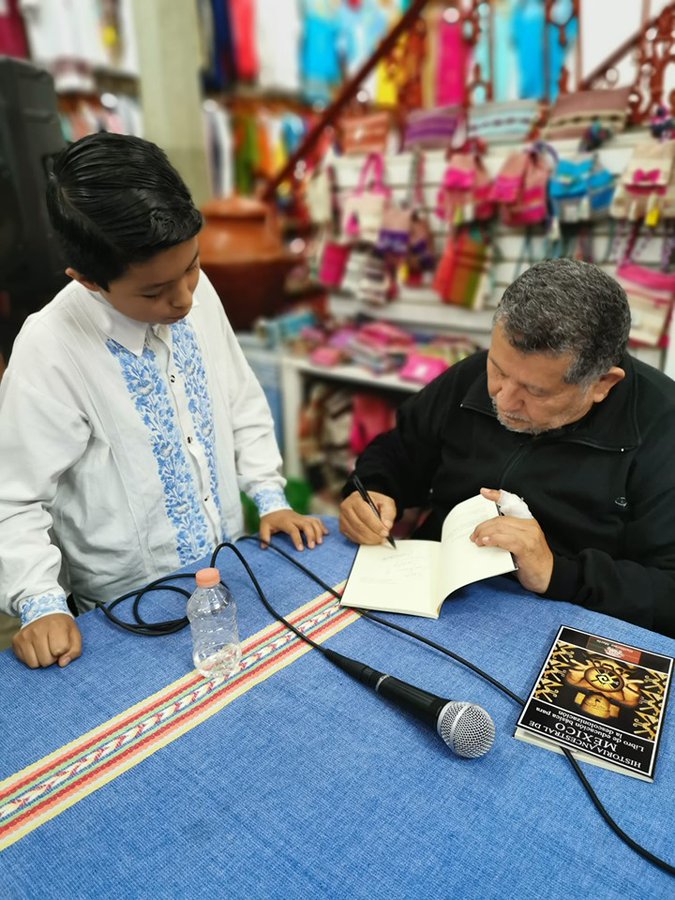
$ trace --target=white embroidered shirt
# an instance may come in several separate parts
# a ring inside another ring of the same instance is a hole
[[[202,272],[195,292],[192,312],[178,324],[149,326],[121,315],[100,296],[72,281],[46,306],[27,320],[18,338],[0,388],[0,610],[20,616],[24,625],[48,613],[67,611],[65,591],[71,591],[80,607],[89,608],[93,600],[106,601],[206,556],[220,540],[234,539],[244,531],[240,489],[252,497],[261,514],[288,507],[271,414],[262,390],[244,356],[213,287]]]

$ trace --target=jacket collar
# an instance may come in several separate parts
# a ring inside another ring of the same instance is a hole
[[[625,378],[611,389],[606,399],[593,407],[582,419],[553,432],[544,433],[541,437],[550,436],[562,441],[587,444],[601,449],[621,451],[631,449],[640,444],[641,438],[636,415],[637,386],[635,368],[631,357],[625,353],[619,366],[627,372]],[[487,373],[484,369],[468,388],[461,403],[461,407],[472,409],[496,418],[487,389]]]

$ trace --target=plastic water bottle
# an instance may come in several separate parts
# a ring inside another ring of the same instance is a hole
[[[241,658],[241,648],[238,631],[236,603],[229,589],[221,583],[219,570],[215,568],[203,568],[196,573],[196,589],[189,598],[187,606],[187,615],[190,622],[193,646],[193,663],[200,673],[207,677],[232,674],[237,667]]]

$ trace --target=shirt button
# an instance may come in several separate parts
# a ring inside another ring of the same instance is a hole
[[[187,436],[187,443],[190,444],[192,443],[192,438],[191,436]]]
[[[171,374],[173,375],[170,375],[170,381],[171,383],[175,383],[176,377],[175,379],[175,375]]]

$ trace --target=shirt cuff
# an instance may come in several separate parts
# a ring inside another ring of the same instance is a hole
[[[285,509],[291,509],[290,505],[287,500],[284,492],[282,488],[270,488],[263,489],[253,495],[253,500],[261,517],[270,513]]]
[[[45,616],[53,614],[64,614],[74,618],[68,607],[65,594],[62,590],[58,592],[52,592],[20,601],[19,607],[21,623],[21,628]]]

